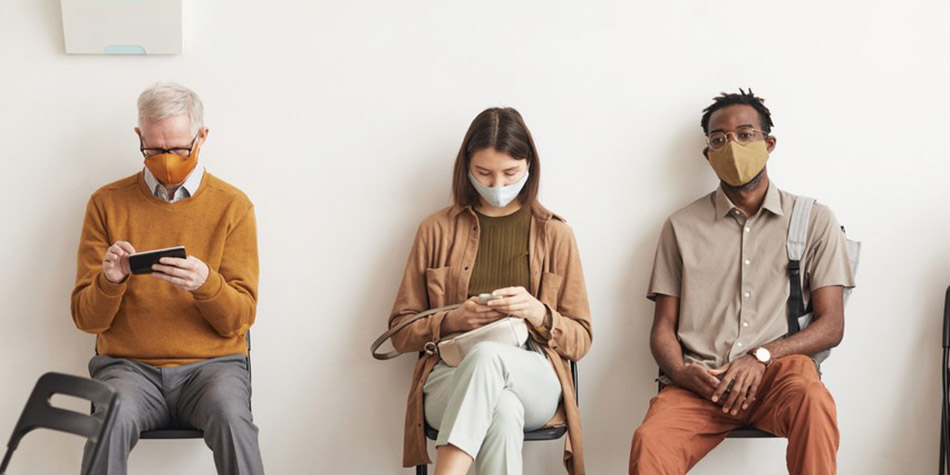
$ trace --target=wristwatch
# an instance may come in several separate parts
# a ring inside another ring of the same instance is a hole
[[[750,351],[749,354],[754,357],[758,361],[764,364],[767,368],[771,365],[772,361],[772,356],[769,350],[764,347],[759,347]]]

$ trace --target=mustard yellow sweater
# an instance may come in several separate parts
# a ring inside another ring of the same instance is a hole
[[[258,260],[255,216],[252,203],[241,191],[206,172],[195,195],[174,203],[164,202],[149,192],[142,172],[100,188],[88,201],[79,247],[76,285],[72,293],[72,317],[79,330],[98,335],[97,348],[99,354],[132,359],[163,367],[176,366],[219,356],[246,353],[245,333],[254,322],[257,296]],[[205,262],[210,270],[208,280],[194,292],[183,291],[149,275],[133,275],[120,284],[111,283],[102,272],[102,258],[108,247],[118,240],[129,241],[138,252],[183,245],[187,253]]]

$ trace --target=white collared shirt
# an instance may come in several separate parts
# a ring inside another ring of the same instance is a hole
[[[197,192],[203,177],[204,169],[202,164],[198,163],[193,171],[188,176],[180,187],[175,191],[174,196],[169,197],[166,187],[160,183],[151,171],[146,166],[144,170],[144,178],[148,187],[153,193],[153,195],[167,202],[173,203],[192,196]]]

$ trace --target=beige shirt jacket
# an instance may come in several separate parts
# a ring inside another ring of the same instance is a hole
[[[761,208],[755,216],[748,217],[732,203],[720,188],[673,214],[664,224],[659,241],[647,297],[653,300],[660,294],[680,298],[680,310],[677,333],[687,362],[697,363],[709,368],[718,368],[758,347],[787,335],[787,300],[789,296],[788,256],[786,246],[789,223],[796,196],[778,189],[774,184],[770,184]],[[825,286],[855,287],[844,233],[829,208],[817,203],[813,206],[809,222],[805,253],[802,262],[803,281],[802,289],[806,307],[812,291]]]
[[[569,474],[584,474],[581,421],[575,398],[569,362],[581,359],[589,350],[592,338],[589,306],[579,252],[572,231],[565,221],[536,202],[532,206],[532,218],[529,231],[530,293],[546,306],[551,316],[552,327],[547,335],[542,335],[529,325],[531,337],[542,344],[544,352],[552,364],[563,389],[561,407],[546,427],[567,425],[568,435],[565,441],[564,463]],[[467,292],[478,248],[479,228],[477,217],[471,207],[452,206],[427,217],[419,227],[389,320],[390,327],[422,311],[443,306],[462,303],[468,297]],[[417,361],[408,398],[405,426],[403,465],[407,467],[431,463],[428,456],[424,431],[423,387],[427,377],[438,360],[436,356],[424,355]],[[441,323],[448,312],[441,312],[411,324],[392,337],[394,347],[401,352],[420,352],[427,342],[439,343],[441,335]]]

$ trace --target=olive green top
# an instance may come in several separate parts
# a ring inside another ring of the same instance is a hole
[[[528,249],[531,214],[530,207],[525,206],[511,215],[500,217],[490,217],[476,211],[479,227],[478,250],[474,264],[468,291],[469,297],[507,287],[522,286],[529,289],[530,278]]]

